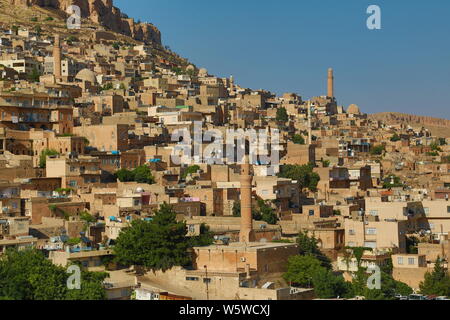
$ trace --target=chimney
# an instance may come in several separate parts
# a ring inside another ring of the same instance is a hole
[[[246,274],[246,279],[251,279],[251,273],[250,264],[246,264],[245,270]]]
[[[334,98],[334,78],[333,69],[331,68],[329,69],[328,70],[328,92],[327,96],[330,98]]]
[[[61,49],[60,38],[59,34],[55,34],[55,40],[53,50],[54,71],[54,75],[57,80],[60,80],[62,76],[61,69]]]
[[[249,157],[246,155],[244,159],[244,162],[241,167],[241,217],[240,238],[240,242],[245,243],[249,243],[255,241],[254,233],[253,229],[252,208],[252,176],[250,170]]]

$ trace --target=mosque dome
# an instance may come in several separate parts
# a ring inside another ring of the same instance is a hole
[[[199,71],[199,75],[200,77],[204,77],[208,76],[208,70],[205,68],[201,68]]]
[[[356,104],[352,104],[348,107],[347,112],[349,114],[360,114],[360,109]]]
[[[94,72],[88,69],[83,69],[76,75],[75,79],[85,82],[90,82],[93,84],[97,84],[97,81],[96,76]]]

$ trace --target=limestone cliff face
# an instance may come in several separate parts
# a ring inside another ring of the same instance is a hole
[[[450,128],[450,120],[430,117],[426,116],[420,116],[400,113],[390,112],[380,113],[369,115],[369,118],[376,120],[380,120],[389,123],[397,123],[414,124],[418,124],[426,126],[436,126]]]
[[[139,41],[148,42],[152,42],[157,44],[161,44],[161,33],[154,25],[146,23],[137,23],[132,19],[123,14],[118,8],[113,6],[113,0],[10,0],[10,3],[14,5],[22,5],[31,6],[36,5],[42,7],[47,7],[57,9],[65,12],[68,7],[72,5],[76,5],[80,7],[81,11],[81,17],[89,20],[115,32],[129,36]]]

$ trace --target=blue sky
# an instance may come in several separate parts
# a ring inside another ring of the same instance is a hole
[[[131,17],[155,24],[162,31],[163,43],[198,66],[207,68],[209,72],[218,76],[233,76],[241,86],[257,89],[264,88],[279,94],[286,92],[296,92],[305,98],[326,94],[326,68],[333,67],[335,71],[335,93],[339,104],[346,106],[352,103],[358,104],[364,112],[370,113],[390,111],[432,116],[450,119],[450,1],[446,0],[280,0],[276,1],[256,0],[229,0],[225,1],[205,0],[131,0],[115,0],[114,4]],[[382,30],[370,30],[366,28],[367,8],[372,3],[381,7]]]

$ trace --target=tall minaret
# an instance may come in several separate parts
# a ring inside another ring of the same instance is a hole
[[[308,141],[308,145],[311,145],[312,143],[312,116],[311,103],[309,100],[307,104],[308,110]]]
[[[55,34],[55,40],[53,50],[54,71],[54,75],[56,79],[60,80],[62,76],[61,69],[61,49],[60,38],[59,34]]]
[[[334,69],[330,68],[328,70],[328,92],[327,96],[330,98],[334,98],[334,77],[333,70]]]
[[[252,208],[252,176],[250,170],[249,157],[246,155],[244,159],[244,162],[241,167],[241,216],[240,239],[240,243],[247,243],[254,242],[255,238],[253,229]]]

